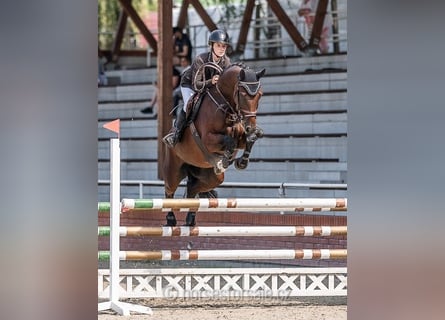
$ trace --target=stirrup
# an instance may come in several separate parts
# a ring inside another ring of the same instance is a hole
[[[175,138],[176,134],[175,132],[170,132],[163,138],[163,142],[169,147],[171,148],[175,146],[177,142],[177,138]]]

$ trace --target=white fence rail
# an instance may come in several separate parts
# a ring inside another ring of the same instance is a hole
[[[347,296],[347,268],[209,268],[173,269],[120,269],[120,298],[199,298],[250,297],[277,297],[281,298],[301,296]],[[109,294],[109,269],[98,269],[98,290],[99,298],[107,298]]]

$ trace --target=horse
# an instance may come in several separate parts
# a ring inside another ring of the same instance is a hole
[[[183,179],[187,177],[185,198],[194,198],[200,195],[212,196],[213,189],[221,184],[224,180],[224,172],[233,162],[235,169],[244,170],[248,165],[250,153],[255,141],[263,136],[263,131],[256,123],[256,116],[260,99],[263,94],[260,79],[265,74],[265,68],[257,72],[247,67],[242,63],[233,64],[223,70],[216,64],[208,63],[201,66],[203,70],[208,67],[216,69],[221,74],[217,84],[207,89],[201,90],[190,99],[187,114],[187,125],[180,141],[173,148],[166,148],[163,166],[164,189],[166,198],[173,198],[178,186]],[[195,211],[188,211],[185,221],[185,226],[196,226]],[[170,211],[166,214],[167,226],[176,226],[177,222],[174,212]],[[236,158],[236,155],[243,150],[241,157]]]

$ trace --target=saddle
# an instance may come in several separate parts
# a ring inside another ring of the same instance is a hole
[[[202,103],[203,98],[205,94],[205,92],[201,93],[202,92],[196,92],[189,101],[188,105],[187,106],[186,116],[187,122],[187,126],[196,119],[198,113]]]

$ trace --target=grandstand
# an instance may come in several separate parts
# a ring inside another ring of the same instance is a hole
[[[226,172],[224,184],[217,189],[219,197],[268,197],[272,196],[313,197],[346,197],[347,176],[347,55],[343,53],[308,57],[298,56],[250,60],[242,60],[253,69],[267,68],[266,74],[262,79],[264,94],[260,102],[257,122],[264,130],[265,136],[256,143],[251,154],[251,162],[246,170],[238,171],[231,166]],[[157,76],[157,69],[155,66],[105,71],[110,80],[109,85],[98,87],[98,161],[99,183],[98,201],[106,201],[109,197],[109,139],[113,134],[102,128],[102,124],[117,118],[121,118],[121,197],[137,198],[144,197],[163,197],[163,183],[158,178],[158,123],[155,117],[139,112],[150,104],[150,98],[154,89],[153,83]],[[181,197],[184,191],[182,186],[177,191],[176,197]],[[317,184],[332,185],[328,188],[318,188]],[[285,191],[281,186],[286,186]]]

